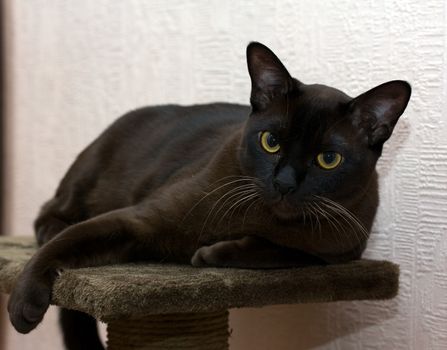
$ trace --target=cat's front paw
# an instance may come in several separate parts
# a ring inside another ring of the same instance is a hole
[[[214,266],[217,267],[231,267],[233,264],[234,256],[239,249],[235,241],[225,241],[223,242],[219,242],[213,245],[209,246],[205,246],[198,249],[193,256],[191,260],[191,264],[196,267]]]
[[[45,283],[34,278],[20,276],[18,281],[15,286],[8,303],[8,310],[11,323],[17,331],[24,334],[28,333],[32,330],[42,321],[43,317],[49,306],[51,297],[51,287]]]
[[[209,253],[210,247],[203,247],[201,248],[200,248],[196,251],[191,259],[191,264],[196,267],[201,267],[208,266],[207,260],[208,262],[210,255]]]

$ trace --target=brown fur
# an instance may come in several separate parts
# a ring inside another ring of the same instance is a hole
[[[337,263],[359,258],[365,248],[378,203],[376,162],[399,117],[406,107],[411,91],[408,83],[401,81],[385,83],[354,99],[338,90],[322,85],[306,85],[291,77],[279,60],[269,49],[258,43],[251,43],[247,50],[248,67],[252,82],[251,109],[247,106],[223,104],[148,107],[131,112],[118,120],[84,151],[80,155],[62,181],[54,198],[45,205],[36,221],[37,238],[42,247],[27,265],[16,285],[9,303],[10,318],[17,331],[27,333],[41,321],[49,304],[52,284],[59,269],[141,260],[170,261],[192,264],[196,266],[281,267],[320,263]],[[345,159],[339,169],[325,171],[315,165],[315,155],[324,150],[341,152]],[[268,154],[259,147],[258,133],[273,130],[281,141],[281,151],[277,154]],[[330,205],[344,206],[355,219],[334,209],[329,209]],[[288,187],[290,191],[279,194],[277,180]]]

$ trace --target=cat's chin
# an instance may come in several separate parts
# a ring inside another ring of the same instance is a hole
[[[299,214],[288,212],[280,212],[274,211],[274,213],[276,217],[279,221],[290,222],[292,222],[301,221],[301,217]]]
[[[283,221],[294,221],[301,220],[302,218],[302,212],[299,207],[294,206],[291,204],[286,200],[282,199],[283,200],[278,201],[271,206],[273,214],[280,220]]]

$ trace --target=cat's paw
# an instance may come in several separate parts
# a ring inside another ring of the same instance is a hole
[[[210,254],[209,249],[210,251],[209,247],[204,247],[200,248],[196,251],[191,259],[191,264],[196,267],[201,267],[208,266],[207,260],[209,260]]]
[[[239,250],[237,244],[233,241],[225,241],[223,242],[219,242],[213,245],[209,246],[205,246],[198,249],[193,256],[191,260],[191,264],[196,267],[214,266],[219,267],[231,267],[233,262],[235,253]]]
[[[17,331],[24,334],[28,333],[36,327],[42,320],[49,306],[51,297],[51,288],[42,282],[32,278],[25,278],[21,276],[10,297],[8,304],[9,317],[12,324]]]

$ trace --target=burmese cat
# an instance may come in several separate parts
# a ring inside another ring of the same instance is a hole
[[[319,263],[339,263],[359,258],[365,248],[378,203],[378,188],[375,167],[385,141],[389,138],[411,95],[409,83],[402,81],[390,81],[353,98],[338,90],[324,85],[307,85],[292,77],[274,53],[260,43],[251,43],[247,48],[248,69],[252,84],[250,106],[220,103],[187,107],[174,105],[142,108],[131,112],[120,118],[80,154],[63,179],[53,199],[46,203],[34,225],[40,248],[18,279],[8,305],[11,322],[19,332],[28,333],[41,321],[49,305],[52,286],[59,269],[144,260],[190,263],[195,266],[220,266],[260,268],[295,266]],[[85,337],[94,342],[88,349],[101,348],[95,333],[71,335],[78,328],[70,325],[70,311],[62,319],[68,344]],[[88,316],[73,312],[80,322],[94,323]],[[67,345],[70,349],[83,348],[79,345]]]

